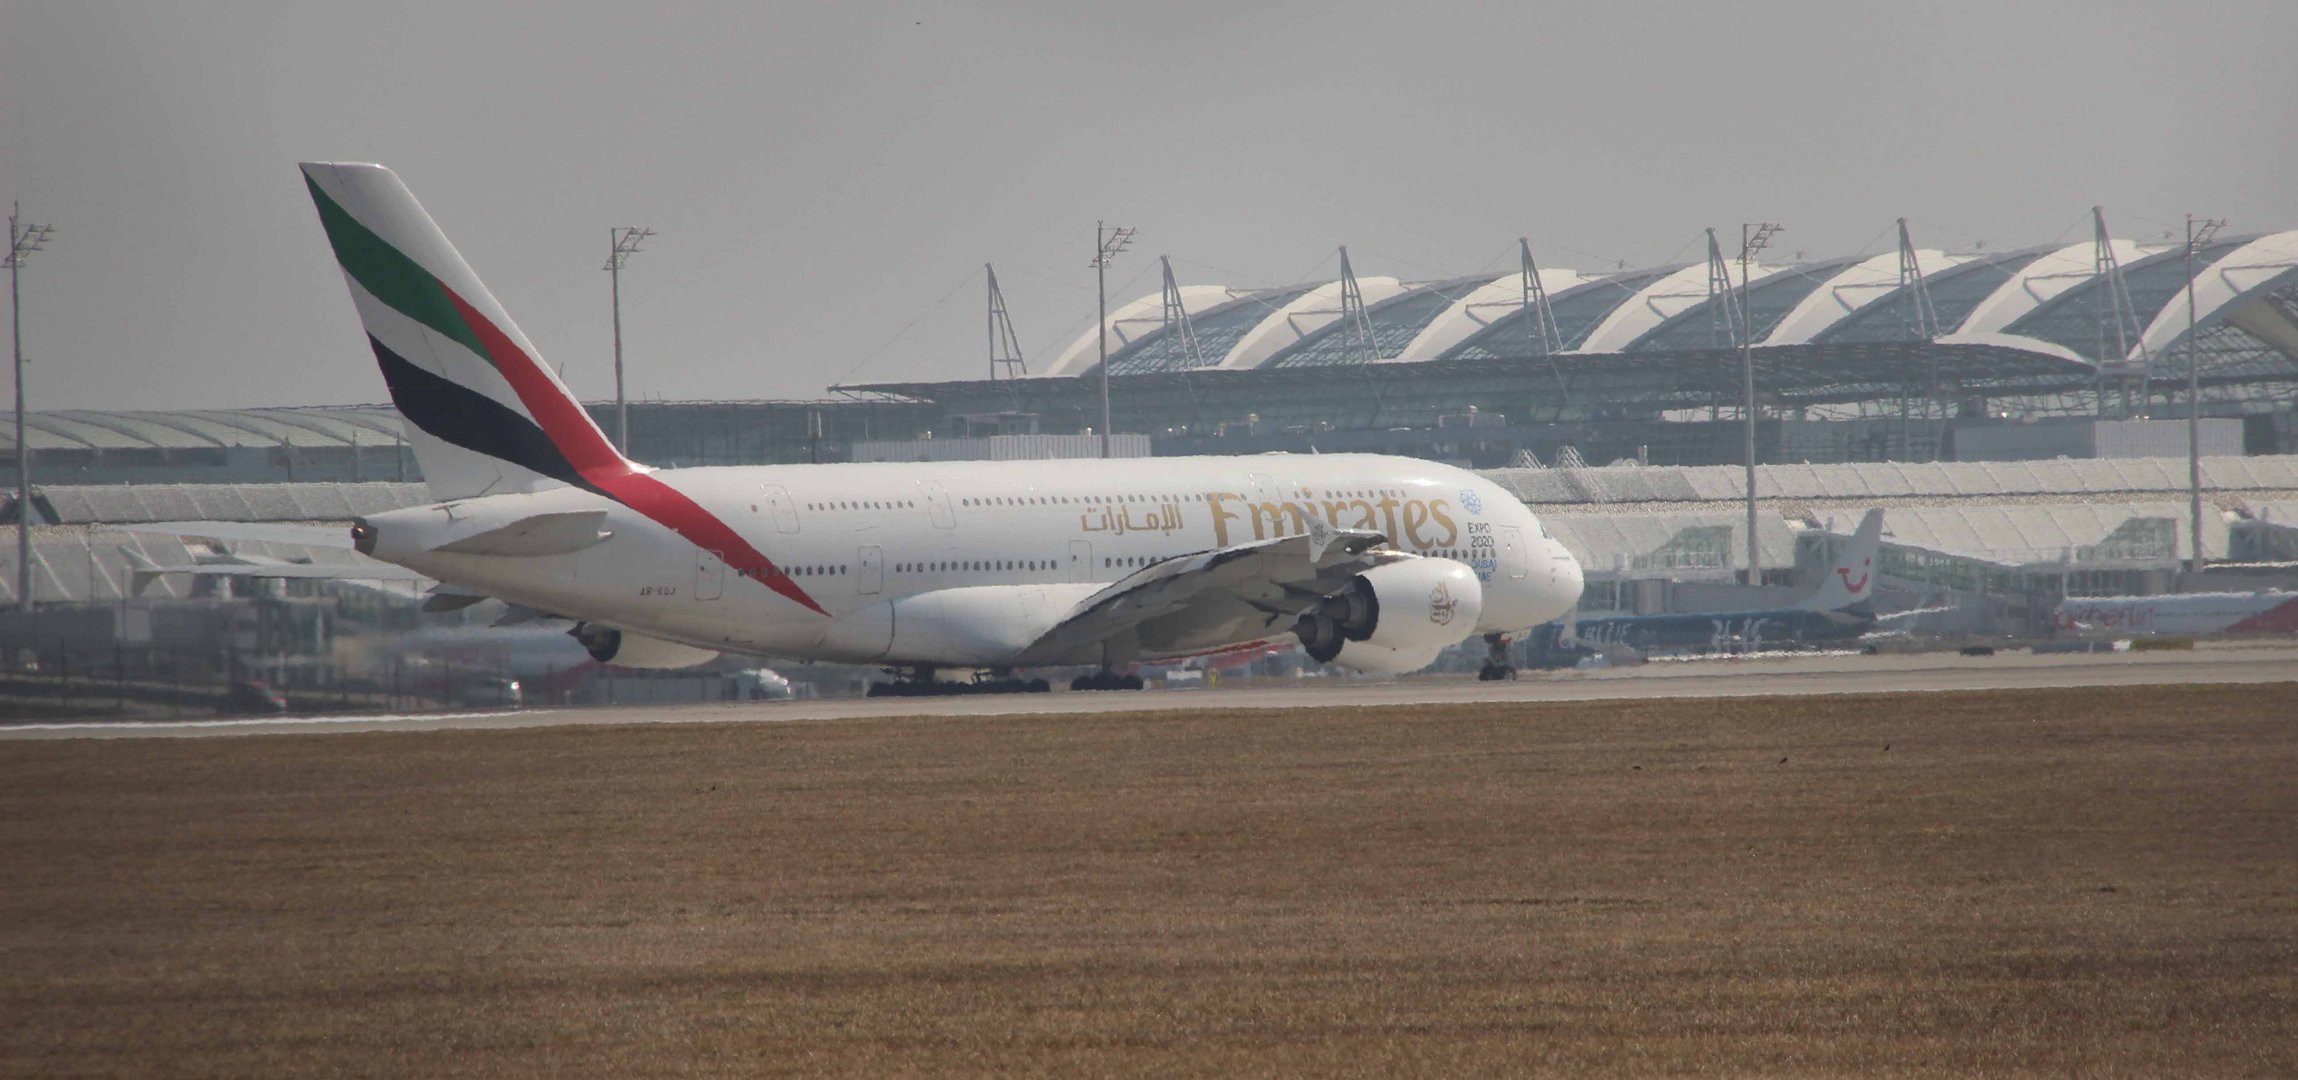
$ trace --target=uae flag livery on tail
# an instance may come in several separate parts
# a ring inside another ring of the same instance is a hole
[[[732,568],[819,614],[823,609],[731,527],[617,452],[572,394],[538,358],[536,351],[397,176],[377,164],[306,163],[301,168],[387,385],[434,498],[447,500],[571,485],[619,502],[724,559]]]

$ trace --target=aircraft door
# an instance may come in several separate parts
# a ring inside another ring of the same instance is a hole
[[[782,485],[768,484],[762,486],[762,496],[776,531],[782,533],[796,533],[801,530],[794,501]]]
[[[864,595],[877,595],[882,589],[883,572],[881,548],[873,545],[859,547],[857,555],[857,575],[859,592]]]
[[[1500,535],[1502,568],[1507,577],[1513,579],[1524,579],[1528,573],[1528,554],[1523,528],[1516,526],[1503,526],[1499,529]]]
[[[927,481],[920,484],[925,496],[933,525],[938,528],[948,529],[954,527],[954,511],[951,500],[943,484],[938,481]]]
[[[1072,582],[1085,583],[1093,581],[1092,566],[1093,555],[1090,540],[1071,540],[1069,544],[1069,551],[1067,569],[1067,579]]]
[[[725,563],[718,553],[708,550],[696,549],[696,578],[694,596],[697,601],[715,601],[723,595]]]

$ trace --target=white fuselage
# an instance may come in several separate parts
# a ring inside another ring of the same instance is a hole
[[[1475,571],[1485,592],[1476,632],[1512,632],[1560,617],[1579,600],[1581,568],[1520,500],[1471,472],[1415,459],[1365,455],[1227,457],[693,468],[652,472],[770,559],[820,611],[729,567],[726,560],[656,521],[600,495],[573,488],[471,499],[372,516],[380,556],[438,579],[547,612],[703,648],[797,659],[988,666],[1052,659],[1028,648],[1087,597],[1159,560],[1307,531],[1309,516],[1339,528],[1378,530],[1400,551],[1460,562]],[[463,523],[603,509],[605,538],[564,554],[515,556],[426,551]],[[1240,629],[1233,644],[1286,638],[1289,623]],[[1081,652],[1058,661],[1085,664],[1113,657]]]

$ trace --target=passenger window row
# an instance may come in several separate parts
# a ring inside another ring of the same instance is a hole
[[[1101,505],[1209,501],[1207,494],[1173,495],[1126,494],[1127,495],[988,497],[968,497],[960,500],[960,505],[968,507],[1012,506]],[[865,500],[861,501],[823,501],[804,504],[809,511],[838,511],[916,509],[915,500]],[[1395,489],[1321,491],[1322,498],[1404,497],[1405,493]]]
[[[1080,505],[1104,505],[1204,501],[1210,497],[1203,495],[1161,495],[1127,494],[1129,495],[989,497],[963,498],[959,505],[967,507]]]
[[[932,573],[982,571],[986,572],[1005,571],[1041,571],[1054,569],[1057,564],[1052,560],[963,560],[919,563],[913,562],[896,564],[895,571],[899,573]]]

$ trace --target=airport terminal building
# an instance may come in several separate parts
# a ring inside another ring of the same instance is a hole
[[[1740,267],[1713,246],[1700,264],[1595,272],[1537,267],[1527,245],[1516,269],[1425,281],[1355,274],[1344,254],[1337,279],[1272,288],[1176,283],[1112,308],[1107,347],[1120,454],[1391,452],[1481,469],[1531,504],[1588,570],[1583,611],[1653,613],[1746,604],[1742,460],[1741,347],[1752,362],[1757,402],[1762,603],[1804,587],[1868,505],[1887,509],[1884,602],[1928,611],[1939,630],[2032,633],[2057,597],[2278,585],[2298,546],[2298,231],[2209,239],[2194,248],[2191,334],[2184,243],[2107,237],[2006,253],[1918,248],[1902,242],[1884,253]],[[327,522],[423,501],[419,470],[390,407],[33,413],[24,434],[34,457],[35,498],[0,504],[0,532],[34,520],[35,599],[110,608],[129,621],[133,603],[207,602],[192,583],[162,580],[137,593],[129,552],[156,560],[331,557],[327,552],[129,536],[105,525],[186,519]],[[852,386],[827,401],[632,402],[631,456],[658,466],[1082,456],[1097,452],[1099,342],[1090,330],[1044,360],[977,381]],[[2207,514],[2197,537],[2184,510],[2188,357],[2201,387]],[[2197,581],[2180,564],[2198,552],[2210,569]],[[592,403],[593,414],[611,431],[612,403]],[[13,600],[13,571],[0,575],[0,601]],[[361,603],[406,603],[372,591]]]
[[[1353,274],[1344,253],[1339,279],[1279,288],[1176,284],[1112,309],[1108,344],[1115,430],[1148,432],[1179,449],[1393,449],[1488,466],[1496,453],[1549,459],[1567,445],[1588,463],[1720,464],[1740,461],[1742,344],[1753,366],[1761,461],[1970,460],[2085,455],[2093,421],[2184,416],[2189,355],[2198,371],[2205,414],[2229,421],[2243,453],[2298,450],[2291,405],[2298,388],[2298,231],[2207,240],[2195,246],[2193,334],[2189,334],[2185,243],[2108,238],[2005,252],[1945,252],[1909,242],[1879,254],[1738,267],[1711,242],[1706,262],[1596,273],[1536,267],[1528,244],[1515,271],[1420,282]],[[971,433],[1009,421],[1047,432],[1083,431],[1098,422],[1099,340],[1090,329],[1059,352],[1037,377],[946,383],[888,383],[855,389],[879,400],[925,404]]]
[[[1537,267],[1526,243],[1516,269],[1425,281],[1355,274],[1344,250],[1336,279],[1273,287],[1178,283],[1167,262],[1160,290],[1111,307],[1108,344],[1113,430],[1147,438],[1149,454],[1375,451],[1488,468],[1537,463],[1728,465],[1743,459],[1742,345],[1754,378],[1758,461],[1773,463],[1912,462],[2182,456],[2190,357],[2205,414],[2206,455],[2298,453],[2298,231],[2183,240],[2111,238],[2102,225],[2088,241],[2002,252],[1917,247],[1902,227],[1898,246],[1878,253],[1749,265],[1746,273],[1710,239],[1708,260],[1685,265],[1593,271]],[[630,406],[632,456],[658,465],[692,466],[948,456],[899,444],[930,439],[1037,438],[1037,446],[1001,445],[994,453],[1063,454],[1054,436],[1089,435],[1099,423],[1100,339],[1091,327],[1045,359],[987,364],[992,379],[850,386],[828,400],[639,401]],[[36,413],[25,434],[45,483],[411,480],[418,477],[387,407]]]

